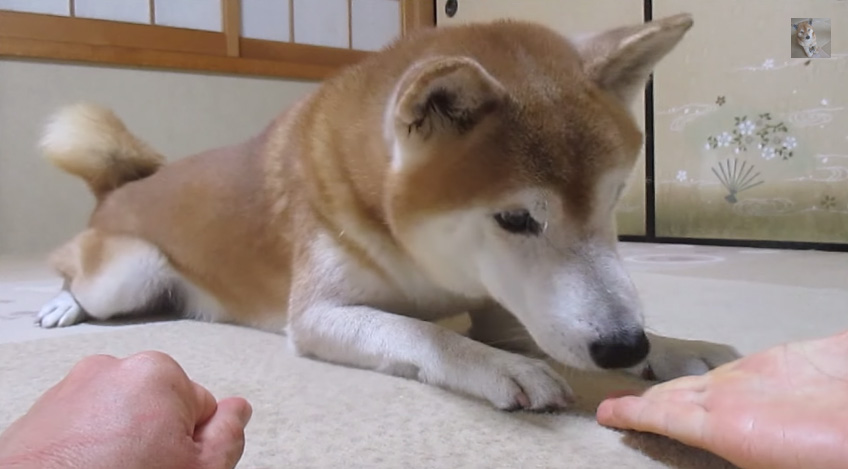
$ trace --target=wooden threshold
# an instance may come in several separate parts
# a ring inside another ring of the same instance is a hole
[[[0,39],[0,56],[7,57],[64,61],[183,71],[190,71],[309,80],[323,80],[339,72],[344,66],[335,65],[298,63],[282,61],[195,54],[181,52],[161,51],[123,47],[65,43],[59,42],[13,38]]]
[[[24,13],[0,10],[0,39],[6,40],[13,38],[46,41],[60,43],[111,46],[223,56],[227,53],[226,37],[223,33],[170,27],[81,18],[76,18]]]
[[[245,38],[241,36],[240,0],[221,0],[223,33],[149,24],[140,24],[74,17],[67,17],[0,10],[0,56],[175,70],[205,71],[219,73],[315,80],[325,79],[345,67],[359,62],[374,53],[366,51]],[[405,34],[420,28],[433,27],[435,23],[433,2],[426,0],[400,0],[402,29]],[[151,8],[151,22],[156,14]]]
[[[343,66],[355,64],[372,54],[372,52],[302,44],[298,44],[246,38],[241,37],[239,42],[241,57],[246,58],[268,60],[279,60],[287,62],[302,63],[330,66]]]

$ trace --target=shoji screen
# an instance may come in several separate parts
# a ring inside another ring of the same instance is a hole
[[[106,20],[187,28],[220,32],[222,22],[221,11],[221,0],[0,0],[0,10],[4,10]]]
[[[372,51],[378,50],[406,32],[433,25],[432,8],[427,8],[426,0],[0,0],[0,57],[8,56],[171,69],[191,70],[310,79],[323,79],[337,72],[339,68],[358,62]]]
[[[696,25],[678,49],[656,69],[654,85],[655,102],[656,220],[657,237],[707,238],[848,243],[848,32],[848,2],[841,0],[709,0],[653,0],[654,18],[683,11],[692,12]],[[813,17],[822,58],[792,58],[795,47],[792,17]]]
[[[242,37],[256,39],[362,50],[378,50],[401,34],[401,11],[400,0],[241,0],[240,5]],[[0,10],[4,10],[165,26],[222,32],[222,0],[0,0]]]

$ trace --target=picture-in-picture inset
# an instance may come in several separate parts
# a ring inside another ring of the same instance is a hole
[[[831,58],[831,22],[830,18],[816,18],[809,17],[805,18],[791,18],[791,58]]]

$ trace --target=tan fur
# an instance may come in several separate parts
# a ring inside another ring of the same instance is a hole
[[[135,263],[152,264],[157,273],[168,268],[166,259],[160,255],[157,249],[149,243],[134,237],[105,233],[95,229],[88,229],[80,234],[72,241],[56,252],[53,257],[54,266],[69,282],[67,288],[72,291],[77,300],[92,317],[106,319],[118,315],[135,313],[146,308],[151,309],[158,305],[167,306],[168,288],[163,288],[153,297],[145,298],[140,305],[136,299],[152,279],[137,269],[132,269]],[[122,263],[129,265],[130,270],[120,268]],[[157,281],[168,280],[160,276]]]
[[[111,111],[89,103],[82,103],[64,109],[53,116],[40,143],[41,148],[47,158],[58,167],[85,180],[98,198],[128,182],[146,177],[160,168],[165,162],[164,158],[130,133],[121,121]]]
[[[396,205],[396,211],[440,210],[452,202],[466,201],[453,190],[489,199],[509,185],[548,178],[542,182],[562,191],[576,213],[589,210],[582,195],[597,175],[615,163],[592,155],[622,154],[635,159],[641,137],[627,112],[577,74],[567,74],[581,60],[567,42],[545,29],[522,23],[501,23],[495,27],[479,26],[426,32],[403,42],[328,82],[293,113],[287,113],[254,140],[233,147],[218,149],[175,162],[151,177],[129,184],[111,194],[95,210],[90,225],[107,233],[131,234],[159,246],[177,269],[222,300],[235,320],[256,314],[284,314],[297,240],[309,240],[316,229],[338,234],[344,248],[366,266],[381,270],[357,238],[372,237],[383,240],[385,249],[397,256],[405,255],[390,231],[386,204]],[[438,147],[433,152],[444,153],[456,163],[441,161],[384,185],[389,157],[381,127],[387,101],[404,71],[429,50],[438,50],[440,55],[471,53],[519,97],[527,97],[520,121],[508,121],[450,152]],[[153,167],[151,158],[111,113],[87,107],[64,110],[47,130],[44,142],[51,161],[102,189],[123,182],[124,166],[108,166],[108,162],[122,162],[123,155],[142,158],[126,161],[129,169]],[[509,57],[520,53],[518,45],[539,50],[534,74],[547,76],[537,84]],[[529,140],[536,133],[562,134],[555,147],[534,149],[537,163],[524,160]],[[81,137],[60,147],[55,131],[56,122],[76,128]],[[610,147],[587,148],[585,141],[602,141]],[[505,132],[518,141],[505,142]],[[497,153],[503,157],[487,162]]]
[[[812,18],[795,25],[795,34],[797,43],[801,46],[808,58],[814,56],[817,52],[817,43],[815,31],[812,25],[813,21]]]
[[[606,303],[597,316],[622,323],[608,330],[639,327],[637,306],[622,303],[632,289],[614,262],[613,206],[625,177],[634,165],[643,138],[627,109],[655,63],[675,45],[693,22],[687,14],[654,23],[612,30],[576,46],[554,32],[532,23],[506,22],[423,31],[406,38],[335,77],[288,110],[255,137],[243,143],[185,158],[160,168],[162,158],[132,136],[112,113],[90,106],[64,110],[48,128],[43,145],[51,161],[86,180],[100,199],[86,231],[58,251],[53,260],[74,299],[61,295],[42,312],[51,327],[80,321],[84,311],[125,297],[137,287],[136,307],[143,309],[163,296],[180,299],[184,314],[278,330],[287,322],[292,347],[306,355],[405,376],[489,398],[500,407],[546,408],[564,406],[567,386],[541,363],[497,351],[423,322],[467,311],[478,317],[517,316],[535,337],[548,332],[516,311],[504,312],[480,279],[461,275],[479,267],[450,253],[451,269],[439,264],[438,240],[420,234],[450,213],[482,211],[486,229],[500,230],[488,213],[514,209],[522,190],[550,194],[550,245],[558,256],[589,249],[573,259],[601,262],[584,272],[609,276],[607,290],[623,289],[618,297],[598,287],[586,288]],[[494,318],[476,329],[494,337],[500,320]],[[550,353],[552,341],[539,344]]]

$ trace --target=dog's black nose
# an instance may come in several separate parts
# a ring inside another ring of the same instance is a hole
[[[632,367],[643,361],[647,356],[650,350],[650,344],[643,330],[636,331],[623,331],[600,339],[589,345],[590,356],[597,366],[604,369],[615,369]]]
[[[807,41],[808,40],[811,38],[808,34],[808,36],[806,36]]]

